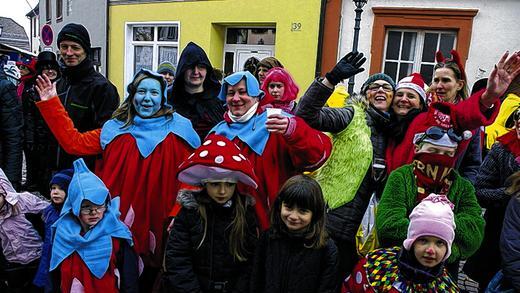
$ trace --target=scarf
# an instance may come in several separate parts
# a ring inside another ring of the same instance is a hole
[[[232,114],[230,110],[228,110],[228,116],[232,122],[236,122],[243,123],[248,121],[256,114],[258,107],[259,103],[257,102],[252,106],[250,108],[247,112],[240,116],[236,116]]]
[[[123,134],[131,134],[135,139],[139,151],[144,158],[147,158],[154,150],[166,137],[169,133],[173,133],[183,139],[194,149],[200,146],[200,138],[193,128],[190,121],[175,112],[172,116],[166,115],[155,118],[142,118],[138,116],[134,116],[133,124],[127,127],[123,128],[124,122],[114,119],[107,121],[103,126],[100,137],[101,146],[104,150],[110,142],[117,137]]]
[[[414,165],[413,172],[416,177],[418,190],[417,198],[417,202],[419,202],[431,193],[434,193],[447,195],[452,182],[451,176],[456,159],[455,157],[450,157],[445,155],[426,153],[419,153],[414,156],[413,166]]]

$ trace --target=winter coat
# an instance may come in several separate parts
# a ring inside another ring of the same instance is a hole
[[[463,149],[458,158],[455,165],[455,169],[459,172],[462,177],[469,180],[472,184],[476,184],[475,183],[478,171],[482,163],[482,153],[481,132],[480,127],[471,132],[473,133],[471,139],[467,145],[465,149]]]
[[[483,243],[475,254],[469,258],[464,267],[464,271],[473,279],[484,285],[488,283],[501,266],[500,259],[499,242],[504,216],[510,197],[504,192],[507,186],[506,179],[515,172],[520,170],[520,164],[515,160],[515,156],[500,143],[495,143],[484,160],[477,176],[475,185],[476,195],[480,205],[487,210],[484,215],[486,223]]]
[[[212,66],[209,59],[203,49],[191,41],[182,52],[178,63],[176,77],[172,86],[172,90],[168,98],[168,103],[172,105],[177,112],[191,121],[194,128],[202,140],[217,123],[223,120],[224,111],[225,113],[223,102],[217,98],[221,86],[216,77]],[[184,75],[187,69],[193,67],[198,64],[202,64],[206,66],[207,71],[203,86],[204,91],[200,93],[190,94],[184,90]]]
[[[520,200],[517,196],[513,196],[510,201],[506,210],[500,241],[500,248],[502,259],[504,277],[509,280],[517,291],[520,291],[520,239],[518,235],[520,235]]]
[[[24,123],[24,149],[27,169],[25,186],[28,191],[37,191],[43,195],[48,195],[49,189],[48,185],[55,170],[53,166],[54,161],[50,159],[49,155],[54,153],[56,145],[56,141],[35,104],[39,99],[38,95],[35,88],[34,80],[27,80],[22,94],[22,103]]]
[[[87,58],[83,62],[76,66],[72,67],[65,67],[62,71],[62,76],[57,82],[56,87],[58,95],[75,127],[81,132],[87,131],[100,128],[105,122],[111,118],[112,114],[119,106],[119,96],[116,88],[111,82],[95,70],[91,60]],[[54,149],[49,155],[53,157],[53,163],[56,170],[60,170],[72,167],[72,162],[79,157],[68,155],[57,144]],[[93,169],[94,158],[92,157],[85,160],[90,169]]]
[[[337,190],[328,191],[328,185],[335,186],[343,186],[338,188],[342,194],[330,195],[343,197],[345,203],[328,211],[327,216],[327,228],[338,247],[342,259],[340,267],[344,273],[350,273],[357,260],[357,252],[355,248],[355,236],[361,222],[371,196],[374,192],[379,197],[384,186],[385,178],[377,178],[373,175],[371,166],[374,159],[384,159],[386,144],[385,128],[389,122],[389,116],[373,107],[369,106],[365,109],[351,105],[341,108],[335,108],[323,107],[326,101],[333,92],[318,80],[313,83],[301,98],[296,110],[296,115],[301,117],[312,127],[321,131],[332,132],[334,147],[331,157],[324,167],[318,171],[317,177],[325,193],[339,191]],[[339,162],[335,166],[336,172],[342,174],[328,174],[334,170],[326,171],[325,167],[335,161]],[[344,152],[338,152],[338,145],[344,141],[351,147]],[[356,123],[356,111],[363,111],[362,120]],[[359,158],[363,152],[369,152],[366,159],[360,160]],[[345,139],[345,133],[350,130],[354,133]],[[369,131],[363,131],[362,127],[367,127]],[[358,129],[348,129],[354,126]]]
[[[22,176],[22,168],[23,134],[22,130],[23,124],[23,118],[22,109],[20,101],[17,97],[17,88],[12,82],[8,80],[3,70],[0,70],[0,166],[4,171],[9,180],[17,190],[20,188]]]
[[[300,236],[291,236],[286,233],[279,235],[274,235],[271,230],[267,230],[261,237],[257,246],[254,264],[251,278],[250,289],[251,293],[324,293],[330,293],[337,292],[338,278],[337,274],[338,264],[337,248],[333,241],[329,238],[324,247],[318,249],[305,247],[305,239]]]
[[[385,248],[372,251],[357,264],[349,278],[346,281],[344,293],[360,293],[365,292],[376,293],[421,292],[425,293],[434,292],[459,292],[457,285],[450,277],[447,270],[442,263],[433,268],[429,269],[420,265],[412,255],[412,253],[405,250],[401,247],[394,247],[392,248]]]
[[[254,249],[258,240],[255,213],[252,207],[252,198],[241,196],[246,205],[246,220],[247,228],[245,238],[246,261],[239,261],[230,253],[229,242],[229,236],[234,216],[234,204],[228,207],[217,204],[204,192],[193,192],[185,191],[180,193],[177,200],[183,205],[175,220],[174,225],[167,242],[165,261],[166,267],[166,281],[169,292],[247,292],[250,268],[254,254]],[[205,202],[207,217],[207,223],[205,224],[198,210],[201,202]],[[222,291],[215,290],[219,286],[225,287]],[[234,203],[235,197],[230,200]]]
[[[376,216],[376,229],[381,247],[388,247],[400,245],[407,237],[407,232],[410,220],[407,218],[417,203],[417,186],[412,163],[401,167],[391,173],[383,192],[378,208]],[[469,181],[463,178],[454,169],[453,174],[453,180],[447,195],[448,199],[454,204],[454,212],[456,228],[455,231],[455,238],[452,247],[452,253],[448,260],[448,264],[460,259],[466,259],[476,251],[482,242],[485,222],[481,215],[481,208],[477,201],[474,188]]]
[[[56,206],[55,204],[51,204],[44,209],[42,213],[42,217],[44,222],[45,229],[44,240],[42,247],[42,251],[39,265],[33,283],[35,286],[44,288],[45,292],[52,292],[53,289],[52,284],[52,278],[49,272],[50,261],[51,255],[52,241],[52,237],[51,226],[56,222],[60,215],[61,207]]]

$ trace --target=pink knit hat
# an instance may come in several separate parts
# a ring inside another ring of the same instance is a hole
[[[409,217],[410,221],[408,229],[407,239],[403,243],[404,248],[410,251],[416,239],[422,236],[434,236],[444,240],[447,244],[447,252],[443,259],[444,262],[451,254],[451,247],[455,237],[455,231],[456,226],[454,220],[453,205],[445,195],[440,195],[432,193],[418,204],[413,210]]]

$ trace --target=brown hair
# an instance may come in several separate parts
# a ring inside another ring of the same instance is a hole
[[[435,65],[434,70],[435,71],[440,68],[447,68],[452,70],[457,81],[462,81],[463,83],[463,87],[457,92],[457,96],[455,98],[455,102],[457,102],[461,100],[466,100],[469,96],[467,81],[463,78],[461,69],[459,67],[456,62],[448,60],[444,61],[446,62],[440,62]]]
[[[247,227],[245,199],[236,190],[232,198],[233,202],[233,219],[230,224],[231,230],[229,236],[229,250],[236,260],[241,261],[248,261],[246,256],[248,252],[246,247],[247,231]],[[205,239],[207,232],[208,221],[207,218],[207,206],[212,200],[207,193],[206,188],[204,188],[197,197],[197,201],[199,205],[198,211],[202,219],[204,227],[203,237],[197,248],[197,249],[201,247]]]
[[[317,181],[306,175],[297,175],[288,179],[281,188],[276,199],[270,214],[271,226],[273,235],[279,235],[287,229],[281,218],[281,205],[285,204],[292,207],[297,206],[298,208],[310,210],[312,214],[311,222],[307,228],[306,238],[309,242],[306,242],[306,247],[316,249],[323,248],[327,240],[327,235],[325,225],[325,203],[321,188]]]
[[[124,122],[123,128],[127,127],[133,124],[134,119],[137,113],[133,104],[134,96],[141,81],[148,78],[152,78],[158,81],[161,85],[162,100],[161,101],[163,104],[158,112],[151,117],[158,117],[174,113],[173,109],[164,106],[164,102],[166,101],[165,91],[167,84],[163,77],[159,75],[154,74],[147,70],[142,70],[138,72],[130,84],[128,84],[127,89],[129,95],[123,102],[118,109],[115,110],[111,118]]]

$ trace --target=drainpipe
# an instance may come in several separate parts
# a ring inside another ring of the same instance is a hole
[[[316,64],[315,77],[319,77],[323,74],[321,73],[322,67],[322,61],[323,43],[325,24],[326,8],[328,0],[321,0],[320,18],[319,29],[318,40],[317,53]]]

